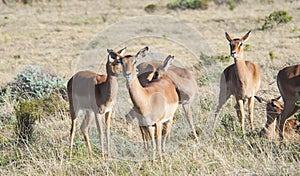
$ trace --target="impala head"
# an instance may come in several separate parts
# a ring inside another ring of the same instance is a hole
[[[148,51],[148,47],[146,47],[142,49],[135,55],[127,55],[123,57],[120,58],[120,60],[122,64],[123,69],[123,73],[124,77],[128,80],[130,80],[137,75],[136,66],[137,60],[142,58],[145,57]]]
[[[116,52],[115,52],[111,49],[107,49],[108,54],[108,58],[107,62],[106,67],[107,72],[111,73],[112,75],[116,75],[116,76],[120,74],[122,72],[122,68],[120,60],[120,58],[124,55],[126,48],[125,46],[124,48]]]
[[[230,48],[230,54],[234,59],[243,58],[243,43],[246,42],[249,37],[249,36],[251,32],[250,30],[247,34],[246,34],[241,38],[236,38],[232,39],[232,38],[226,31],[225,34],[226,38],[229,42]]]
[[[163,61],[163,65],[161,67],[157,68],[153,75],[152,80],[158,79],[161,75],[166,72],[173,62],[174,58],[174,56],[168,55],[166,59]]]
[[[284,106],[282,100],[280,96],[274,99],[269,100],[259,97],[255,96],[256,99],[261,103],[266,105],[266,108],[267,116],[270,117],[276,118],[282,111]]]

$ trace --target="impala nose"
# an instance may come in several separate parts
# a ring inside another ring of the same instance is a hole
[[[236,52],[232,52],[231,55],[233,58],[237,58],[237,56]]]
[[[131,73],[127,73],[125,76],[125,77],[127,80],[131,79],[132,75]]]

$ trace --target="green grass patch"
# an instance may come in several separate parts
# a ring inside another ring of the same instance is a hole
[[[157,11],[157,5],[153,4],[151,4],[147,5],[144,9],[147,13],[153,13],[156,9]]]
[[[167,6],[168,9],[207,9],[208,7],[208,0],[175,0],[175,1],[168,3]]]
[[[264,19],[264,23],[261,28],[263,30],[271,29],[280,24],[285,24],[291,21],[292,20],[292,16],[289,16],[287,12],[283,10],[278,10],[280,11],[275,11],[270,14],[269,16]]]

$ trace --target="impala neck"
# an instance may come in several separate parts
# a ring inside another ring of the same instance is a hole
[[[247,80],[247,75],[250,75],[246,73],[248,72],[248,68],[244,59],[242,58],[235,59],[237,58],[233,59],[235,60],[235,69],[239,79],[240,79],[240,81],[244,82],[244,80]]]
[[[142,107],[146,106],[145,102],[147,101],[146,94],[145,90],[140,83],[136,75],[129,80],[127,82],[127,87],[129,91],[130,96],[135,107],[139,109],[143,109],[140,107]]]

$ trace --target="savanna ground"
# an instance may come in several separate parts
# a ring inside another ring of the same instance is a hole
[[[220,75],[223,69],[232,64],[234,60],[221,60],[229,55],[229,47],[224,34],[225,30],[234,37],[240,37],[251,29],[252,33],[248,41],[245,57],[259,65],[262,75],[262,83],[258,95],[268,98],[273,98],[279,95],[275,80],[278,70],[288,65],[299,64],[300,28],[300,1],[264,1],[254,0],[231,4],[225,3],[218,4],[210,2],[207,10],[170,10],[166,8],[167,1],[124,1],[118,0],[100,1],[54,0],[50,2],[34,2],[29,5],[19,5],[12,3],[0,6],[0,63],[1,88],[15,79],[16,75],[29,65],[35,65],[52,70],[61,77],[70,78],[77,70],[88,69],[105,74],[103,64],[106,60],[107,48],[118,49],[127,45],[127,54],[134,54],[141,48],[147,45],[153,51],[143,60],[152,59],[161,60],[169,54],[175,55],[176,64],[192,70],[199,86],[198,95],[193,105],[194,119],[200,140],[196,143],[192,138],[190,130],[185,119],[179,110],[175,117],[176,121],[173,126],[171,140],[168,144],[163,164],[149,162],[144,153],[138,126],[134,124],[132,133],[130,135],[124,117],[131,107],[123,76],[119,76],[120,96],[113,115],[112,126],[112,158],[101,158],[95,126],[91,131],[94,154],[93,160],[88,157],[82,135],[77,128],[73,158],[69,161],[69,141],[70,119],[68,112],[58,106],[54,113],[44,116],[35,123],[33,141],[24,145],[16,141],[14,108],[17,102],[6,97],[2,98],[1,110],[0,145],[0,175],[299,175],[299,159],[300,151],[299,140],[290,140],[281,145],[278,140],[266,140],[255,135],[263,126],[266,119],[265,110],[262,105],[255,103],[255,131],[250,131],[248,119],[246,122],[247,134],[242,137],[239,123],[234,109],[235,101],[231,98],[221,112],[216,129],[212,129],[211,123],[218,96]],[[265,17],[277,10],[283,10],[293,17],[292,21],[267,30],[261,30]],[[150,3],[156,4],[156,9],[150,14],[143,9]]]

